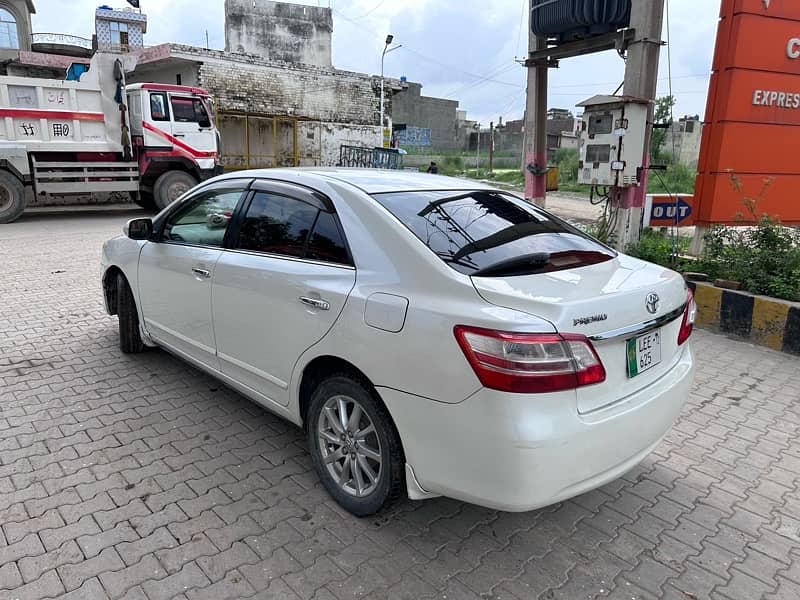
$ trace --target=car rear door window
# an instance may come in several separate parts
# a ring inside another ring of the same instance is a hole
[[[345,264],[349,263],[348,251],[335,217],[332,213],[320,211],[319,215],[308,244],[307,258],[321,261]]]
[[[562,270],[607,261],[616,255],[614,251],[558,218],[516,197],[498,192],[479,190],[465,192],[443,191],[419,191],[375,194],[374,198],[408,228],[432,251],[455,270],[470,275],[521,275]]]
[[[349,263],[347,248],[334,214],[321,210],[317,207],[298,199],[287,196],[265,192],[256,192],[244,216],[236,245],[237,249],[345,264]]]

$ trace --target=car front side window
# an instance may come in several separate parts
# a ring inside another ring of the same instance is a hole
[[[174,242],[195,245],[222,247],[226,233],[238,203],[244,191],[240,189],[221,189],[199,194],[190,200],[169,216],[165,222],[161,239],[166,242]]]

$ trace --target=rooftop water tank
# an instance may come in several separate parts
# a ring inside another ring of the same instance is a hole
[[[630,19],[631,0],[533,0],[531,20],[532,33],[558,39],[559,42],[571,41],[628,27]]]

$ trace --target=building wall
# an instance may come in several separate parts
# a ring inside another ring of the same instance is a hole
[[[16,19],[19,44],[19,49],[12,49],[0,48],[0,61],[12,59],[16,59],[20,50],[25,51],[30,51],[31,47],[31,42],[32,24],[31,19],[32,5],[29,0],[0,0],[0,7],[11,13]]]
[[[421,96],[422,85],[418,83],[408,83],[407,90],[397,92],[393,95],[391,110],[387,110],[387,114],[391,114],[393,126],[403,125],[431,130],[431,150],[462,150],[468,136],[459,133],[458,120],[458,101]]]
[[[216,102],[219,110],[235,111],[266,115],[282,115],[324,122],[343,123],[355,125],[378,125],[380,91],[378,78],[363,74],[333,69],[281,63],[268,63],[256,56],[246,56],[185,46],[172,45],[172,57],[184,60],[193,60],[199,63],[199,85],[208,90]]]
[[[661,150],[665,153],[672,154],[674,147],[675,159],[679,162],[693,168],[697,167],[699,156],[703,125],[701,121],[693,119],[687,120],[682,119],[677,122],[673,122],[672,126],[668,129]]]
[[[226,0],[225,5],[226,22],[225,27],[226,50],[230,52],[252,54],[271,60],[327,67],[332,67],[331,50],[331,37],[333,25],[331,8],[327,8],[261,0]]]

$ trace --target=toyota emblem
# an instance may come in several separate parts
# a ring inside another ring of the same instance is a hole
[[[659,294],[653,293],[649,293],[646,299],[646,307],[647,311],[651,314],[655,314],[658,310],[660,302]]]

